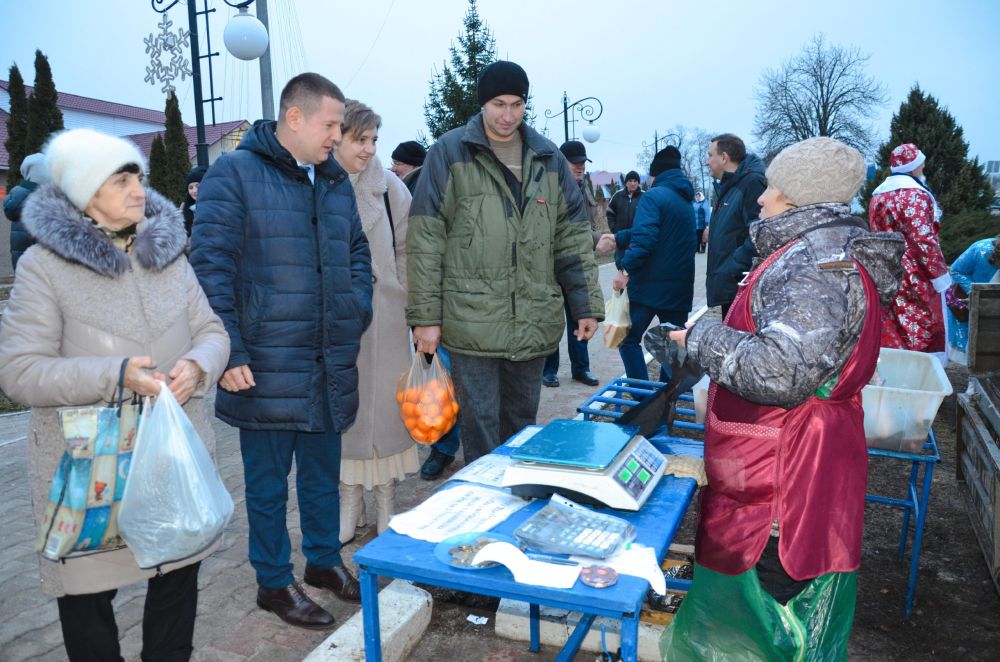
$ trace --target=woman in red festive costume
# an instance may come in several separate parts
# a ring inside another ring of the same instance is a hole
[[[941,250],[938,236],[941,211],[924,179],[925,156],[914,144],[902,144],[893,149],[890,158],[891,175],[875,189],[869,207],[870,228],[874,231],[894,231],[902,234],[906,242],[906,249],[902,260],[904,275],[899,290],[882,312],[882,346],[934,353],[946,364],[945,332],[942,296],[951,284],[949,269]]]
[[[754,660],[845,659],[854,613],[856,572],[860,562],[867,464],[860,391],[873,374],[879,352],[880,304],[897,292],[904,241],[897,233],[869,233],[866,223],[851,215],[849,206],[865,176],[864,160],[858,151],[830,138],[813,138],[788,147],[774,159],[767,171],[768,189],[760,196],[761,219],[750,226],[750,236],[761,260],[743,281],[725,323],[705,320],[671,335],[711,377],[705,444],[705,466],[709,482],[701,497],[696,545],[696,567],[692,588],[660,643],[664,659]]]

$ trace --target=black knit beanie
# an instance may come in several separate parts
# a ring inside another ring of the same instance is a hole
[[[399,144],[391,154],[391,158],[402,163],[418,167],[422,165],[426,156],[426,150],[418,141],[407,141]]]
[[[526,102],[529,88],[529,82],[525,71],[518,64],[508,61],[497,61],[487,66],[483,71],[478,82],[478,101],[482,106],[495,97],[508,94],[517,96]]]
[[[188,174],[186,183],[189,184],[197,182],[201,182],[203,178],[207,171],[207,169],[201,166],[194,166]]]
[[[633,180],[637,182],[641,181],[640,175],[636,171],[632,170],[627,173],[625,177],[625,181]]]
[[[649,175],[654,178],[668,169],[680,169],[681,157],[679,150],[673,146],[667,146],[655,154],[649,169]]]

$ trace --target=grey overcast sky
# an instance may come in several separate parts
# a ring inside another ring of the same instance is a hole
[[[603,102],[599,141],[588,146],[593,170],[630,170],[644,143],[678,125],[740,134],[753,146],[754,89],[763,71],[796,54],[815,33],[823,32],[830,43],[856,47],[871,55],[867,72],[884,83],[891,101],[871,118],[885,139],[892,115],[915,82],[946,106],[964,129],[972,157],[1000,160],[1000,2],[993,0],[846,0],[815,2],[809,0],[609,2],[590,0],[479,0],[479,12],[494,32],[499,56],[520,63],[529,75],[537,126],[558,143],[563,139],[562,118],[545,120],[544,110],[560,111],[564,90],[571,100],[594,95]],[[462,26],[467,0],[369,0],[363,3],[326,0],[269,0],[275,93],[290,76],[305,70],[319,71],[340,85],[348,96],[367,102],[383,117],[378,154],[387,165],[392,147],[425,129],[422,109],[433,72],[445,59]],[[59,91],[157,109],[164,107],[160,87],[143,82],[148,61],[142,39],[156,30],[160,17],[146,0],[21,0],[0,0],[9,19],[0,22],[0,77],[6,79],[8,65],[17,63],[29,85],[33,77],[33,53],[37,47],[48,55]],[[220,0],[208,0],[212,8],[212,49],[222,54],[213,60],[215,93],[225,98],[215,106],[217,121],[260,117],[258,64],[238,61],[224,51],[223,28],[234,11]],[[176,83],[186,123],[195,124],[192,84],[190,79]],[[184,2],[169,11],[174,30],[188,25]]]

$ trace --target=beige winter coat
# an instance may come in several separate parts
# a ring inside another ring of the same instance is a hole
[[[405,320],[406,292],[406,236],[411,195],[399,177],[383,169],[377,157],[373,157],[354,183],[355,196],[364,231],[369,241],[373,279],[373,321],[363,336],[357,364],[359,375],[359,407],[355,423],[342,436],[342,458],[346,460],[360,460],[389,457],[405,450],[413,444],[399,416],[395,394],[399,374],[409,369],[411,353],[409,330]],[[391,207],[395,244],[386,211],[384,194],[387,190]]]
[[[33,406],[28,445],[31,490],[36,523],[41,526],[51,480],[66,447],[57,420],[58,407],[110,403],[124,357],[152,355],[160,372],[166,374],[180,358],[194,360],[205,372],[204,380],[184,408],[213,457],[215,443],[203,395],[218,380],[228,360],[229,339],[219,318],[213,313],[183,252],[186,239],[181,213],[160,195],[148,190],[146,217],[138,226],[138,234],[131,255],[116,248],[74,209],[62,193],[50,186],[38,190],[27,202],[22,218],[38,242],[19,261],[14,287],[0,326],[0,388],[15,401]],[[155,575],[156,569],[140,570],[128,548],[54,562],[40,557],[43,590],[50,595],[87,594],[118,588]],[[160,568],[164,572],[193,563],[213,552],[218,543],[195,558]]]

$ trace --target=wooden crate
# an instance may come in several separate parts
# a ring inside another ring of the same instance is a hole
[[[968,366],[971,374],[980,375],[1000,372],[1000,284],[973,284],[969,304],[970,317],[969,321]]]
[[[1000,593],[1000,451],[997,428],[991,426],[989,418],[983,415],[983,411],[994,407],[977,378],[973,377],[970,381],[976,393],[959,395],[956,422],[957,465],[956,470],[960,491],[963,495],[974,530],[984,554],[991,577]]]

